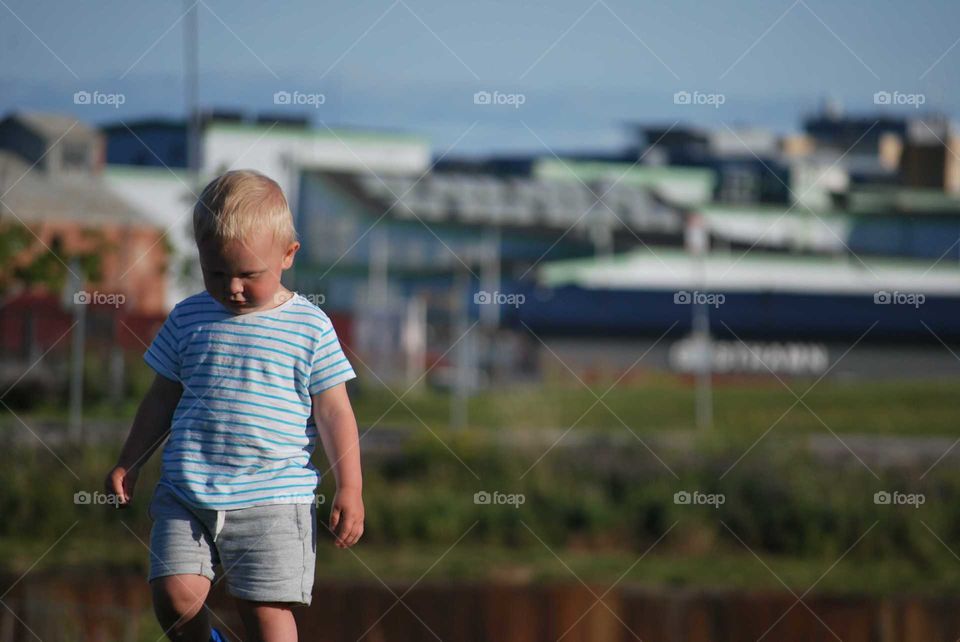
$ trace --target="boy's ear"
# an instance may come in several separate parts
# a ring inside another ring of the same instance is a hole
[[[301,245],[298,241],[294,241],[289,245],[283,258],[282,265],[282,269],[286,270],[292,267],[294,257],[296,253],[299,249]]]

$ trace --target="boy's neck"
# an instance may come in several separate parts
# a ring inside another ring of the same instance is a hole
[[[294,296],[294,294],[283,286],[281,285],[271,298],[270,301],[269,307],[266,306],[257,311],[266,311],[281,306]]]

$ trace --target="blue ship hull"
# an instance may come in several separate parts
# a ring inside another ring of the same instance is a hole
[[[725,292],[722,305],[709,307],[710,328],[713,336],[734,338],[730,331],[742,339],[811,340],[855,340],[871,329],[865,340],[904,343],[960,340],[960,298],[929,296],[919,306],[904,304],[877,304],[872,295],[849,295],[779,292],[769,293]],[[524,323],[537,334],[611,336],[659,336],[674,324],[671,336],[689,335],[692,323],[692,306],[675,303],[675,291],[595,289],[567,286],[550,289],[528,284],[516,284],[512,292],[525,295],[523,305],[500,307],[504,325],[522,328]]]

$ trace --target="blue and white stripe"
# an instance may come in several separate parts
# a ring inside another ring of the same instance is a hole
[[[185,500],[200,508],[227,510],[266,504],[313,502],[320,474],[310,461],[317,442],[317,431],[312,415],[312,395],[356,377],[326,313],[298,294],[272,310],[234,315],[204,291],[185,299],[175,306],[143,358],[160,375],[183,384],[183,395],[175,411],[169,439],[163,451],[161,482],[173,487]]]

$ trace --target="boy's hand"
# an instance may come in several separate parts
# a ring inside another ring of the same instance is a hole
[[[336,537],[335,545],[339,548],[349,548],[357,542],[363,533],[364,515],[364,508],[360,489],[347,488],[337,490],[331,509],[330,522],[330,529]]]
[[[132,501],[139,471],[136,467],[130,469],[117,465],[108,474],[105,480],[104,486],[107,493],[118,496],[117,508],[124,508]]]

